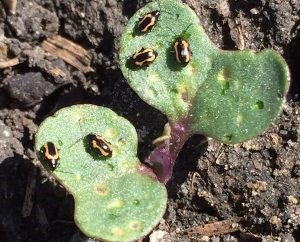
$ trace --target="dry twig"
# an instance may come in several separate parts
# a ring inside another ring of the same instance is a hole
[[[187,232],[189,235],[196,234],[208,236],[218,235],[231,233],[239,230],[239,225],[237,222],[241,219],[226,219],[228,220],[219,221],[208,224],[203,225],[194,227],[187,230]]]
[[[79,45],[58,35],[50,38],[49,38],[42,43],[42,47],[44,50],[52,55],[62,59],[69,64],[73,66],[84,73],[86,73],[94,71],[90,66],[91,61],[91,57],[87,51]]]
[[[17,65],[20,63],[19,60],[19,58],[15,58],[8,60],[4,61],[0,61],[0,69],[3,69]]]

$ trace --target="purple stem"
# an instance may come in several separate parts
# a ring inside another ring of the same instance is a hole
[[[153,150],[145,161],[145,163],[149,164],[151,168],[152,168],[158,179],[161,183],[166,184],[169,180],[171,178],[174,165],[177,157],[182,147],[191,134],[188,129],[187,121],[179,121],[181,122],[170,123],[171,129],[170,139],[165,141],[159,145]]]

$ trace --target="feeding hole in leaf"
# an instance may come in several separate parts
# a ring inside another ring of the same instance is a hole
[[[133,204],[137,206],[140,205],[140,200],[138,199],[134,199],[133,202]]]
[[[231,72],[229,68],[230,67],[224,67],[223,69],[218,72],[217,76],[217,80],[218,82],[221,86],[221,95],[225,95],[227,90],[228,90],[230,86],[229,81],[229,80],[231,77]]]
[[[152,98],[153,96],[153,98],[158,96],[158,93],[156,89],[152,86],[150,86],[149,90],[145,92],[149,92],[148,93]]]
[[[281,100],[284,96],[284,94],[278,91],[277,94],[278,99]]]
[[[181,93],[181,98],[184,102],[188,102],[189,101],[188,97],[188,93],[185,89],[185,91]]]
[[[237,123],[242,123],[244,120],[244,116],[243,115],[239,113],[240,114],[238,114],[236,119]]]
[[[114,220],[120,217],[120,216],[114,213],[109,213],[108,215],[109,219]]]
[[[227,143],[231,141],[233,136],[232,134],[225,134],[223,137],[222,141],[225,143]]]
[[[113,208],[119,208],[123,207],[125,203],[124,202],[123,200],[117,199],[113,201],[112,202],[112,203],[108,205],[108,208],[112,209]]]
[[[115,167],[113,164],[109,163],[107,163],[107,165],[110,171],[113,171]]]
[[[261,109],[259,110],[264,109],[264,102],[259,100],[259,101],[256,102],[255,107],[257,109]]]
[[[229,67],[227,66],[225,67],[218,72],[217,76],[217,80],[220,82],[222,82],[222,81],[230,79],[232,75],[231,76],[231,71]]]
[[[155,72],[151,72],[148,76],[148,78],[149,82],[154,83],[159,81],[160,79],[160,75],[159,74]]]
[[[226,94],[226,92],[229,88],[229,81],[224,81],[222,84],[221,94],[224,95]]]

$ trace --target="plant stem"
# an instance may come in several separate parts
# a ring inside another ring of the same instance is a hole
[[[174,165],[177,157],[182,147],[191,134],[189,131],[188,126],[186,120],[182,121],[183,120],[175,122],[169,122],[171,129],[170,138],[164,141],[155,148],[147,158],[144,162],[152,168],[158,179],[161,183],[166,184],[169,180],[171,178]]]

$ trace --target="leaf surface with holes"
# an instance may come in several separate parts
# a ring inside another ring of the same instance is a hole
[[[190,134],[199,133],[219,140],[225,143],[235,143],[244,141],[256,136],[264,131],[278,114],[281,109],[289,84],[289,73],[285,61],[275,52],[271,50],[265,50],[259,53],[247,50],[243,51],[224,51],[217,48],[209,39],[200,25],[197,15],[187,6],[176,0],[161,0],[152,2],[141,9],[130,19],[121,39],[120,50],[120,65],[123,73],[131,87],[135,90],[142,99],[167,115],[171,123],[185,122]],[[143,48],[150,48],[157,52],[157,58],[148,66],[137,68],[129,64],[130,57]],[[190,61],[185,67],[176,61],[173,45],[179,37],[185,40],[189,43],[192,54]],[[143,34],[137,32],[137,25],[140,18],[146,14],[156,10],[160,11],[160,16],[151,31]]]
[[[148,233],[158,222],[164,213],[166,205],[167,196],[165,187],[156,180],[140,172],[141,165],[136,155],[137,143],[137,135],[133,126],[126,120],[109,109],[92,105],[76,105],[59,111],[53,116],[46,119],[40,126],[36,135],[36,149],[43,164],[66,189],[73,195],[75,202],[75,212],[74,219],[79,228],[88,236],[107,241],[126,241],[135,240]],[[87,138],[90,133],[100,135],[112,145],[112,157],[102,157],[90,148]],[[57,169],[51,170],[42,152],[43,145],[50,141],[57,145],[59,157]]]

